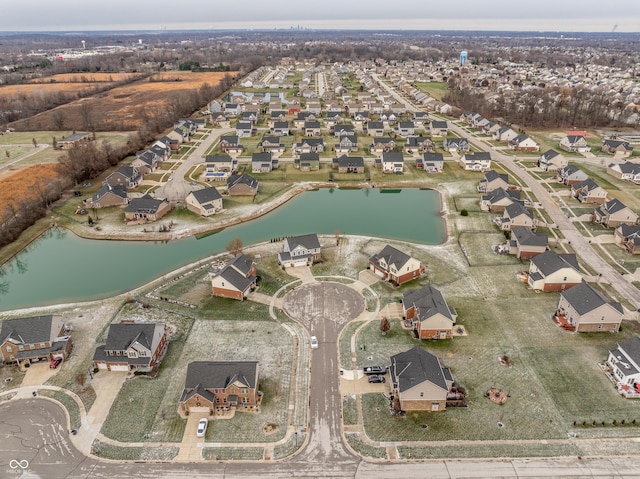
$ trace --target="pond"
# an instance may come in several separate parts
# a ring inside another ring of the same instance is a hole
[[[82,239],[65,230],[59,229],[50,230],[0,269],[0,311],[36,306],[100,299],[131,290],[184,265],[223,251],[232,239],[241,238],[245,246],[274,238],[307,233],[332,234],[337,230],[344,234],[387,238],[425,244],[441,244],[445,239],[445,225],[440,213],[440,194],[433,190],[411,189],[386,190],[372,189],[322,189],[303,193],[265,216],[218,232],[199,239],[191,238],[170,242],[108,241]]]

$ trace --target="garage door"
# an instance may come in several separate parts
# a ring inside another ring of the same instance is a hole
[[[111,371],[128,371],[129,369],[128,365],[111,365],[110,368]]]
[[[294,267],[305,266],[307,265],[307,260],[305,259],[301,260],[297,260],[293,262],[293,265]]]
[[[107,368],[107,364],[105,363],[98,363],[98,368],[104,370],[108,369]]]

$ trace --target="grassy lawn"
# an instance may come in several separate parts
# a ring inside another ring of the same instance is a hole
[[[640,268],[640,255],[631,255],[625,250],[614,244],[605,244],[600,246],[619,264],[613,266],[620,272],[624,271],[617,265],[623,266],[628,271],[632,273],[638,268]],[[601,255],[606,258],[606,255]]]
[[[494,232],[462,232],[459,236],[459,243],[464,247],[465,254],[471,266],[494,265],[499,265],[520,264],[520,262],[514,255],[497,255],[492,250],[490,246],[505,243],[506,239],[502,232],[495,228]]]
[[[108,444],[95,440],[93,446],[93,450],[95,455],[102,458],[118,461],[133,461],[137,460],[152,461],[168,461],[172,459],[179,453],[179,447],[157,447],[153,448],[131,447],[121,447]]]
[[[446,95],[448,88],[448,83],[444,82],[414,82],[413,85],[419,90],[428,94],[437,100],[441,100]]]
[[[387,454],[385,447],[380,447],[372,446],[361,439],[359,434],[351,433],[347,433],[345,436],[348,443],[356,452],[363,456],[372,458],[381,459],[387,459]]]
[[[343,398],[342,408],[343,416],[343,425],[352,425],[357,424],[357,413],[356,402],[355,397],[351,395]]]
[[[43,396],[49,397],[61,403],[68,413],[70,421],[70,427],[73,429],[78,429],[81,425],[80,409],[74,399],[72,399],[69,395],[59,391],[55,391],[41,390],[39,394]]]
[[[203,455],[204,459],[209,460],[227,461],[230,460],[262,460],[264,455],[264,449],[259,447],[227,448],[224,447],[216,448],[205,447],[203,450]]]

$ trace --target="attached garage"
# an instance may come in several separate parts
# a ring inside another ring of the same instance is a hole
[[[126,372],[129,371],[129,366],[126,364],[112,364],[110,365],[109,366],[109,370],[112,371],[122,371]]]

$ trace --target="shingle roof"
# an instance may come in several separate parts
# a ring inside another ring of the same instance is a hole
[[[221,194],[218,191],[214,186],[190,192],[198,202],[200,204],[204,204],[222,198]]]
[[[288,237],[284,240],[287,242],[289,251],[293,251],[296,247],[301,246],[307,249],[316,249],[320,248],[319,240],[317,234],[312,234],[301,235]]]
[[[159,323],[116,323],[110,325],[105,347],[106,350],[124,351],[133,343],[137,341],[143,346],[148,349],[152,348],[154,332]]]
[[[505,211],[509,218],[514,218],[523,214],[527,215],[528,217],[533,218],[533,214],[528,210],[519,202],[515,202],[505,207]]]
[[[258,361],[198,361],[190,363],[187,367],[187,373],[185,381],[185,389],[195,388],[199,385],[203,388],[225,388],[235,382],[239,382],[243,385],[249,388],[257,388],[258,376]]]
[[[640,366],[640,336],[634,336],[619,343],[618,348],[621,351],[625,353],[628,358],[632,360],[635,364]]]
[[[229,155],[223,154],[217,154],[215,155],[207,155],[205,159],[205,163],[229,163],[233,162],[233,160]]]
[[[552,250],[548,250],[543,253],[532,258],[531,261],[545,277],[563,268],[571,268],[579,272],[579,267],[576,254],[559,254]]]
[[[125,185],[119,185],[111,186],[108,184],[103,184],[99,190],[93,195],[92,199],[93,203],[98,201],[107,194],[109,193],[113,194],[122,198],[127,198],[127,191]]]
[[[250,257],[244,254],[240,254],[233,259],[229,265],[233,267],[241,273],[247,276],[251,270],[253,266],[254,262]]]
[[[0,331],[0,344],[10,338],[21,343],[30,344],[49,341],[55,338],[59,331],[52,332],[52,327],[53,315],[38,316],[23,318],[11,319],[3,321]]]
[[[394,265],[397,270],[400,270],[412,257],[403,252],[395,248],[390,245],[386,245],[378,254],[373,255],[369,260],[373,262],[378,263],[380,259],[384,259],[387,265]]]
[[[488,182],[489,182],[493,181],[497,179],[501,179],[506,183],[508,183],[509,179],[508,178],[508,174],[501,174],[497,172],[494,170],[490,170],[485,173],[485,177],[484,179]]]
[[[403,392],[426,381],[430,382],[448,392],[448,388],[442,366],[438,358],[430,353],[417,346],[410,350],[397,354],[391,357],[391,365],[390,372],[393,383],[397,385],[399,392]]]
[[[455,319],[450,308],[440,290],[430,285],[427,285],[422,288],[404,293],[403,298],[403,302],[405,310],[413,306],[417,311],[419,320],[423,321],[439,313],[453,322]]]
[[[345,155],[336,158],[335,160],[339,167],[364,167],[364,161],[363,157],[352,157]]]
[[[228,177],[227,183],[228,189],[238,184],[245,184],[254,189],[258,187],[258,181],[254,178],[246,174],[233,174]]]
[[[158,199],[152,198],[148,193],[142,197],[138,198],[133,198],[128,205],[125,210],[127,212],[132,212],[134,213],[139,212],[152,213],[157,212],[159,208],[166,200],[162,199]]]
[[[403,154],[400,152],[383,152],[382,155],[382,161],[385,162],[403,162],[404,160]]]
[[[511,228],[511,235],[516,239],[517,243],[521,245],[532,246],[548,246],[548,235],[545,233],[534,233],[530,228],[521,226],[515,226]]]
[[[569,289],[562,292],[561,294],[576,311],[581,315],[593,310],[605,304],[609,304],[622,314],[623,313],[622,306],[618,303],[611,303],[599,292],[585,282],[583,282]]]
[[[243,292],[247,290],[257,279],[253,276],[247,277],[238,272],[230,263],[222,269],[216,276],[218,276],[222,278],[233,286],[238,290]]]

